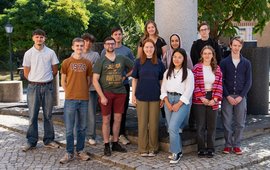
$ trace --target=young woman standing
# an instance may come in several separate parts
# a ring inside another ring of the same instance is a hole
[[[153,40],[154,43],[156,47],[155,51],[156,49],[157,58],[161,60],[163,55],[165,55],[165,54],[167,50],[166,43],[164,39],[157,34],[159,34],[156,23],[154,21],[150,20],[146,22],[144,30],[144,35],[140,41],[139,43],[137,55],[139,56],[137,57],[141,57],[143,53],[143,46],[142,48],[143,43],[146,39],[150,39]]]
[[[206,156],[210,158],[214,156],[215,149],[214,148],[216,128],[216,121],[218,112],[219,102],[222,98],[222,91],[223,93],[222,84],[222,74],[220,68],[217,64],[215,56],[215,52],[213,48],[207,45],[201,51],[201,58],[198,64],[194,66],[193,70],[195,82],[195,87],[193,95],[193,103],[194,111],[196,119],[197,127],[198,156],[202,157]],[[205,141],[205,133],[207,133],[207,137]],[[204,144],[206,140],[206,145]]]
[[[188,117],[190,105],[190,100],[193,93],[194,87],[194,77],[192,71],[189,69],[187,69],[187,55],[184,49],[179,48],[174,50],[172,54],[172,60],[168,69],[164,74],[162,83],[160,99],[165,102],[165,106],[166,119],[168,124],[168,128],[170,140],[170,151],[172,154],[170,162],[171,164],[178,163],[182,156],[182,144],[181,137],[179,133],[179,128],[181,128],[185,123],[186,118]]]
[[[155,156],[157,152],[159,147],[158,140],[159,118],[160,112],[160,106],[162,104],[159,98],[160,96],[160,88],[163,75],[164,71],[164,66],[161,61],[157,59],[155,48],[155,42],[151,39],[145,39],[142,45],[143,52],[141,57],[135,61],[135,65],[133,69],[132,75],[133,79],[132,84],[132,104],[136,105],[138,117],[138,149],[141,156]]]
[[[163,54],[162,61],[166,69],[168,69],[170,65],[173,51],[178,48],[181,48],[182,44],[181,37],[177,34],[175,33],[170,36],[170,47],[166,52],[164,56]],[[193,67],[192,61],[190,57],[188,55],[187,58],[187,68],[192,69]]]

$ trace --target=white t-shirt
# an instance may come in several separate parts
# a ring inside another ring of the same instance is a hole
[[[28,80],[32,82],[48,82],[53,80],[52,67],[52,65],[55,65],[59,63],[59,61],[54,51],[44,45],[44,48],[41,50],[40,51],[35,48],[34,46],[27,51],[26,52],[24,55],[23,64],[23,66],[28,67],[30,67],[30,71],[28,76]]]
[[[166,70],[163,76],[163,80],[162,82],[160,99],[162,100],[167,96],[167,92],[174,92],[182,94],[179,100],[181,100],[183,103],[188,104],[190,103],[190,100],[193,93],[194,87],[194,76],[191,70],[189,68],[188,71],[187,77],[184,82],[182,82],[182,78],[183,72],[181,67],[180,71],[178,71],[174,70],[174,72],[171,76],[171,77],[167,79],[167,74],[168,70]]]
[[[235,66],[236,68],[237,66],[240,62],[240,58],[238,59],[232,59],[233,63]]]
[[[205,89],[206,91],[210,91],[212,90],[212,86],[215,80],[215,76],[212,70],[211,66],[204,66],[203,64],[203,71],[204,81]]]

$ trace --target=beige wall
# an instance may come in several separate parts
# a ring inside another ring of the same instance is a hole
[[[257,40],[257,46],[260,47],[270,47],[270,22],[267,22],[269,23],[265,26],[264,30],[261,35],[258,33],[254,35],[256,40]]]

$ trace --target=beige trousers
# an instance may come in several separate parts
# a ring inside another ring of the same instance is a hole
[[[158,138],[159,122],[160,112],[159,101],[149,101],[151,102],[145,101],[141,101],[137,100],[137,105],[138,125],[138,150],[140,153],[157,152],[159,147]]]

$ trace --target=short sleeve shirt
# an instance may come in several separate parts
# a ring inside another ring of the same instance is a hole
[[[140,59],[135,60],[135,65],[133,69],[132,76],[134,78],[138,79],[137,84],[136,91],[135,95],[138,100],[145,101],[158,101],[160,100],[161,88],[160,82],[163,78],[163,74],[165,70],[163,63],[162,63],[159,59],[157,64],[153,64],[150,59],[146,59],[146,62],[143,64],[140,63]]]
[[[59,61],[54,51],[51,49],[45,46],[44,47],[42,50],[37,50],[34,46],[24,53],[23,66],[28,67],[30,67],[30,71],[28,76],[28,80],[32,82],[48,82],[53,80],[52,64],[53,65],[55,65],[59,63]]]
[[[89,98],[88,89],[88,77],[92,76],[92,65],[90,61],[84,58],[78,59],[74,59],[73,57],[69,57],[69,58],[64,60],[62,64],[61,71],[61,73],[66,75],[66,82],[65,99],[84,100],[88,100]]]
[[[93,72],[99,74],[100,76],[99,82],[103,91],[108,91],[114,93],[126,93],[126,92],[122,79],[124,70],[126,69],[131,70],[133,66],[133,62],[128,58],[123,56],[117,55],[114,61],[109,60],[106,56],[101,58],[96,62],[94,67]]]

